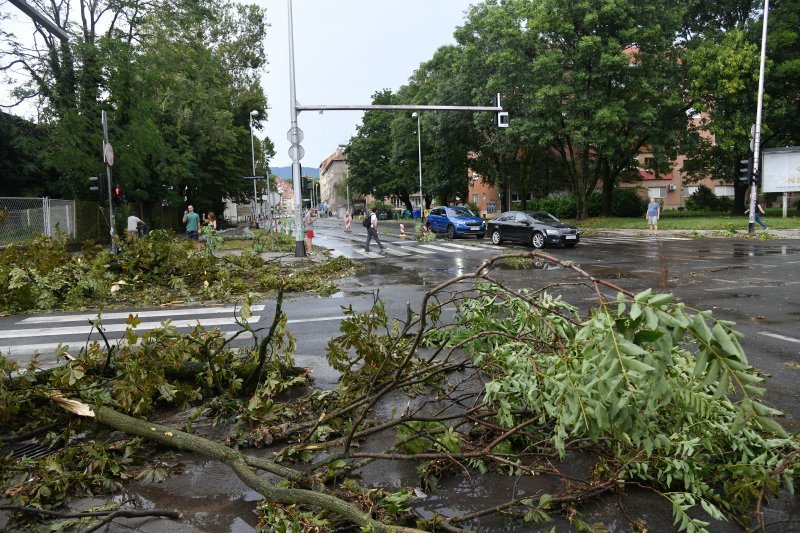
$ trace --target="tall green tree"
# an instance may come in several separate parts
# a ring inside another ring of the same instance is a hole
[[[636,165],[636,156],[643,150],[655,152],[668,160],[675,156],[675,145],[685,130],[687,104],[682,95],[682,67],[674,38],[681,22],[682,7],[666,10],[660,2],[650,1],[631,3],[614,0],[585,0],[565,3],[554,0],[489,0],[470,9],[466,24],[455,33],[464,51],[462,66],[485,94],[502,93],[502,106],[511,112],[511,125],[505,132],[485,127],[476,167],[500,174],[501,186],[526,190],[560,173],[576,197],[579,217],[587,216],[588,198],[600,182],[603,186],[604,212],[610,212],[612,191],[618,179]],[[548,153],[557,154],[561,167],[554,173]]]
[[[266,24],[264,9],[221,0],[178,0],[168,4],[132,1],[119,4],[100,1],[79,0],[77,13],[63,10],[61,4],[38,5],[73,36],[69,43],[61,43],[42,33],[39,38],[45,45],[29,51],[6,38],[2,60],[6,66],[18,61],[30,75],[14,92],[20,99],[37,98],[42,110],[40,121],[48,125],[51,137],[45,159],[74,196],[85,190],[85,178],[102,170],[100,159],[100,116],[102,109],[108,111],[110,139],[117,155],[114,172],[129,198],[146,203],[180,203],[188,201],[217,209],[224,196],[241,197],[247,188],[241,176],[250,173],[249,112],[257,108],[265,118],[266,99],[258,81],[267,60],[263,46]]]
[[[352,192],[365,195],[369,194],[381,199],[392,195],[403,201],[408,210],[412,208],[410,196],[415,190],[415,174],[408,171],[408,165],[397,163],[393,148],[393,122],[397,115],[395,111],[366,111],[355,136],[351,138],[345,149],[348,165],[348,182]],[[389,105],[397,103],[397,97],[391,90],[384,90],[375,94],[372,101],[374,105]]]

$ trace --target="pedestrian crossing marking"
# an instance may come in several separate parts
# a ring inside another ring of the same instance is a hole
[[[423,244],[418,246],[420,247],[418,248],[423,248],[432,250],[448,252],[453,253],[457,252],[458,250],[451,248],[447,248],[440,246],[427,244]]]
[[[102,321],[123,319],[127,319],[129,315],[137,315],[140,319],[156,317],[169,317],[190,315],[194,313],[202,313],[203,315],[218,314],[222,314],[233,315],[233,313],[241,310],[241,306],[226,306],[222,307],[184,308],[179,307],[168,309],[128,312],[105,312],[101,314]],[[27,318],[15,324],[19,324],[63,323],[93,320],[97,318],[99,311],[98,312],[75,315],[51,316],[40,316]],[[265,305],[252,305],[250,309],[253,312],[259,312],[264,310]]]
[[[81,334],[88,333],[92,327],[87,324],[83,326],[67,326],[56,328],[32,328],[0,331],[0,338],[5,339],[9,338],[13,339],[20,338],[60,335]],[[171,326],[177,328],[188,328],[198,326],[207,327],[237,325],[234,317],[206,319],[202,318],[183,320],[175,320],[170,322]],[[126,330],[129,326],[125,323],[117,324],[102,324],[103,332],[121,332]],[[137,333],[162,327],[162,322],[142,322],[135,328]],[[261,317],[253,314],[247,321],[252,324],[259,321]]]
[[[379,258],[383,257],[379,254],[374,252],[368,252],[364,250],[362,250],[358,248],[354,248],[353,251],[356,253],[368,258]]]
[[[412,255],[411,253],[403,252],[396,249],[387,247],[386,252],[391,255],[398,257],[404,257]]]
[[[461,249],[471,249],[467,246],[465,246],[457,244],[450,242],[446,242],[448,243],[438,243],[439,246],[450,247],[450,248]]]

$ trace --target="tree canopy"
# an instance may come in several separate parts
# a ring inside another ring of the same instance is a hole
[[[610,214],[612,191],[619,181],[638,180],[641,154],[648,155],[648,166],[662,172],[674,166],[678,153],[689,156],[684,170],[688,180],[710,177],[730,181],[737,175],[735,165],[747,150],[750,126],[755,116],[761,13],[756,2],[733,0],[715,4],[694,0],[681,1],[664,10],[663,3],[653,1],[585,0],[565,3],[552,0],[487,0],[471,7],[462,26],[455,31],[456,44],[441,48],[417,69],[394,97],[395,103],[443,105],[487,105],[496,92],[502,95],[501,105],[512,115],[510,128],[498,129],[488,114],[422,113],[423,174],[427,192],[444,200],[466,196],[468,168],[502,191],[508,209],[511,190],[541,194],[565,189],[576,196],[579,217],[586,217],[589,195],[602,185],[604,214]],[[764,121],[765,145],[798,143],[798,61],[797,0],[775,2],[769,57],[774,58],[768,79]],[[386,150],[385,157],[373,160],[371,192],[391,191],[382,182],[384,173],[400,173],[407,183],[413,176],[414,137],[410,118],[386,116],[387,125],[376,144]],[[371,144],[367,116],[350,146],[365,146]]]
[[[4,71],[21,68],[24,74],[13,92],[19,102],[35,101],[38,106],[37,132],[45,138],[40,172],[58,175],[55,192],[74,197],[87,194],[86,178],[103,171],[100,151],[102,136],[99,117],[104,109],[109,118],[109,139],[115,151],[114,179],[124,186],[128,199],[145,203],[179,204],[187,201],[211,207],[219,205],[224,196],[238,197],[248,191],[242,176],[250,174],[249,113],[254,108],[265,118],[266,98],[258,80],[267,62],[263,43],[267,25],[264,8],[220,0],[180,1],[164,4],[135,1],[122,3],[80,1],[72,11],[60,4],[33,3],[73,37],[64,44],[40,29],[34,46],[24,47],[14,35],[3,35],[0,62]]]

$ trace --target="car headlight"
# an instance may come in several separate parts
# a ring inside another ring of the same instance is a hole
[[[546,231],[547,235],[552,236],[558,236],[560,235],[560,231],[556,229],[547,229]]]

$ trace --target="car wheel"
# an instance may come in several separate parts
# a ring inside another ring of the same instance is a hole
[[[500,245],[502,242],[501,234],[499,229],[495,229],[491,234],[491,239],[492,243],[496,245]]]
[[[544,245],[545,241],[544,235],[538,231],[534,231],[531,238],[531,243],[533,247],[537,249],[541,249]]]
[[[449,225],[447,228],[447,237],[450,239],[455,239],[456,237],[456,233],[455,229],[453,225]]]
[[[484,238],[485,236],[485,234],[481,233],[483,234],[480,234],[476,235],[476,239],[478,239],[479,240]]]

